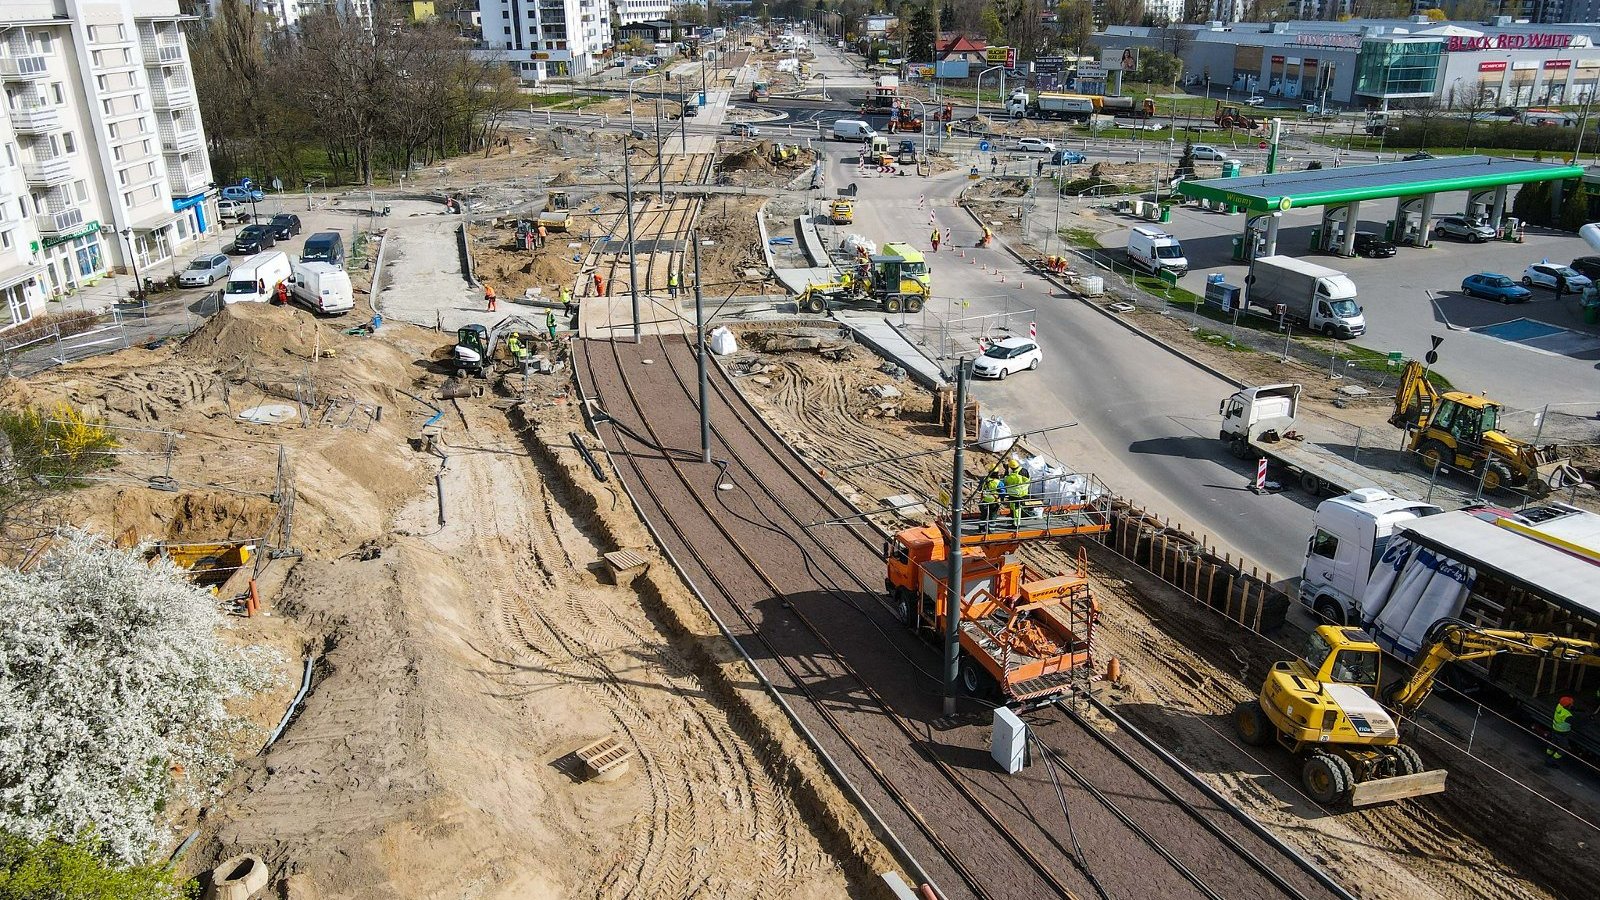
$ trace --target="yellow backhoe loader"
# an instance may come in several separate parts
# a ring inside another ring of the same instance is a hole
[[[1498,430],[1502,405],[1480,395],[1457,391],[1441,392],[1427,381],[1422,364],[1413,359],[1406,365],[1397,390],[1390,424],[1407,432],[1406,446],[1432,472],[1440,465],[1479,477],[1487,492],[1516,487],[1539,499],[1549,494],[1551,490],[1582,482],[1581,475],[1572,467],[1570,459],[1561,455],[1555,445],[1538,447]]]
[[[1275,741],[1302,759],[1302,784],[1318,803],[1356,807],[1444,791],[1446,773],[1442,770],[1426,771],[1415,750],[1401,744],[1396,718],[1411,716],[1428,696],[1443,665],[1454,662],[1483,659],[1502,654],[1543,657],[1570,664],[1600,665],[1600,644],[1561,636],[1486,629],[1449,617],[1432,625],[1418,654],[1412,675],[1380,695],[1381,650],[1363,630],[1323,624],[1309,636],[1303,658],[1275,663],[1257,699],[1243,702],[1234,711],[1235,726],[1243,742],[1259,747]]]

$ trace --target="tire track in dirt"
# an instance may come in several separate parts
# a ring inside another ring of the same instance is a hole
[[[686,699],[701,693],[688,663],[645,622],[632,621],[612,604],[583,601],[612,592],[579,576],[599,552],[591,545],[569,550],[560,537],[567,530],[587,544],[576,524],[565,520],[561,505],[546,485],[508,476],[507,465],[479,464],[493,452],[452,459],[467,469],[473,491],[484,497],[509,496],[516,502],[495,505],[491,515],[470,523],[470,545],[475,558],[498,563],[481,566],[491,599],[491,619],[506,650],[516,658],[578,681],[611,716],[636,753],[636,767],[649,799],[612,858],[597,861],[591,881],[601,897],[692,896],[703,892],[731,896],[751,896],[732,873],[764,873],[768,878],[800,879],[820,873],[828,863],[820,854],[806,861],[796,849],[810,836],[792,804],[783,801],[762,764],[725,719]],[[619,653],[631,655],[665,690],[645,690],[625,668],[611,663]]]

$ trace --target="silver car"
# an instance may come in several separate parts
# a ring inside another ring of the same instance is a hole
[[[229,259],[225,254],[205,254],[195,257],[180,274],[178,280],[181,287],[199,287],[208,286],[226,277],[232,269]]]
[[[1474,243],[1481,243],[1496,238],[1496,233],[1493,227],[1480,221],[1473,221],[1461,216],[1446,216],[1438,219],[1433,226],[1435,235],[1449,237]]]

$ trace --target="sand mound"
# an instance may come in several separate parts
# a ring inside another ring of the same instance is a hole
[[[559,172],[548,181],[548,186],[559,187],[573,185],[580,183],[573,170],[569,168]]]
[[[763,140],[750,147],[728,155],[720,161],[719,166],[723,171],[758,171],[768,173],[776,172],[778,167],[772,162],[773,145],[771,141]]]

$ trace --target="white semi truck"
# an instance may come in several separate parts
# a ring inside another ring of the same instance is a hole
[[[1086,120],[1096,113],[1098,107],[1093,98],[1087,95],[1046,92],[1040,92],[1033,98],[1024,90],[1018,89],[1006,101],[1006,112],[1013,117],[1021,117],[1055,119],[1073,119]]]
[[[1288,256],[1275,255],[1256,258],[1246,279],[1248,306],[1270,317],[1285,319],[1289,322],[1330,337],[1352,338],[1365,334],[1366,326],[1362,309],[1357,302],[1357,289],[1352,280],[1343,272]]]

